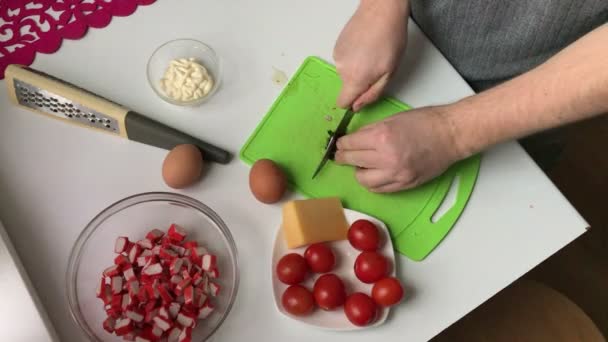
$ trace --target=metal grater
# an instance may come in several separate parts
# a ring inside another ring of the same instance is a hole
[[[120,134],[120,127],[119,123],[116,119],[61,96],[14,78],[15,93],[18,103],[26,107],[41,111],[59,118],[72,120],[84,125],[110,132]]]
[[[99,130],[117,136],[142,143],[166,149],[171,149],[180,144],[194,144],[203,152],[207,160],[214,161],[225,164],[231,160],[231,154],[227,151],[199,139],[195,138],[126,108],[103,97],[50,75],[27,67],[13,64],[6,67],[5,78],[9,96],[12,102],[31,111],[56,119],[60,119],[78,126]]]

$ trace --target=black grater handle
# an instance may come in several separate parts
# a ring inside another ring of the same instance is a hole
[[[131,140],[158,147],[170,150],[176,146],[182,144],[192,144],[198,146],[203,153],[204,159],[222,164],[226,164],[230,161],[232,156],[229,152],[201,140],[195,138],[184,133],[153,120],[133,111],[129,111],[125,117],[125,124],[128,138]]]

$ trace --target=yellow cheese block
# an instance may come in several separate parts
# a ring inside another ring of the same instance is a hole
[[[347,239],[347,232],[349,227],[340,199],[336,197],[327,198],[300,200],[291,201],[285,204],[283,208],[283,218],[282,227],[288,248],[295,248],[314,243],[341,240]]]

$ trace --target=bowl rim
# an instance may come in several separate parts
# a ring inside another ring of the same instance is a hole
[[[222,60],[214,49],[209,45],[199,40],[191,38],[177,38],[168,41],[156,47],[148,59],[146,66],[146,76],[149,85],[158,96],[167,103],[179,106],[197,106],[209,100],[218,90],[221,84],[223,69]],[[210,51],[211,55],[217,66],[217,72],[213,75],[214,79],[213,78],[214,83],[212,88],[208,94],[199,99],[187,102],[177,101],[170,98],[157,89],[154,85],[155,84],[150,75],[151,63],[154,57],[160,51],[169,45],[178,42],[189,42],[200,46]]]
[[[238,253],[235,241],[228,227],[215,211],[203,203],[191,197],[177,193],[167,192],[145,192],[132,195],[119,200],[113,203],[94,216],[85,227],[78,236],[70,252],[68,260],[68,264],[65,275],[66,287],[66,294],[69,312],[72,318],[91,341],[103,342],[92,331],[89,325],[82,316],[78,303],[78,295],[76,289],[76,279],[78,272],[77,270],[81,256],[82,250],[88,240],[94,232],[97,227],[110,217],[118,212],[128,208],[142,203],[158,201],[173,201],[201,212],[212,220],[222,232],[228,243],[229,249],[234,259],[232,266],[234,274],[234,286],[233,293],[226,308],[226,311],[216,325],[205,339],[207,340],[216,333],[230,313],[238,295],[239,283],[240,282],[238,270],[239,270]]]

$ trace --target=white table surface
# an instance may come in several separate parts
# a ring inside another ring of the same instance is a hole
[[[26,272],[17,255],[3,226],[0,221],[0,290],[2,302],[0,306],[0,318],[3,340],[18,342],[34,341],[41,342],[50,342],[57,339],[56,334]]]
[[[282,89],[271,81],[273,66],[291,75],[307,55],[316,55],[330,61],[335,38],[355,7],[357,1],[256,1],[162,0],[151,6],[141,8],[129,18],[117,18],[104,30],[91,30],[82,41],[65,41],[59,53],[38,56],[33,66],[114,100],[151,117],[236,152]],[[517,144],[508,142],[485,153],[476,189],[462,217],[443,243],[422,263],[399,258],[399,274],[411,292],[409,298],[392,313],[385,326],[355,333],[335,333],[311,329],[281,316],[273,305],[269,265],[273,238],[280,219],[280,205],[260,205],[248,191],[248,167],[236,159],[228,166],[212,165],[202,183],[183,192],[209,205],[226,221],[236,239],[241,265],[241,283],[237,301],[228,319],[214,337],[214,341],[245,341],[254,336],[265,341],[305,341],[316,340],[349,341],[389,340],[427,341],[585,231],[587,224]],[[165,151],[67,125],[11,106],[4,91],[0,93],[0,216],[62,341],[77,341],[83,338],[67,309],[64,278],[69,252],[78,234],[94,215],[115,201],[135,193],[169,189],[163,184],[159,171]],[[210,103],[196,109],[180,109],[161,102],[149,87],[144,73],[147,59],[157,46],[176,37],[190,37],[206,41],[218,51],[226,65],[222,88]],[[391,93],[414,107],[455,101],[473,92],[411,22],[409,50]]]

